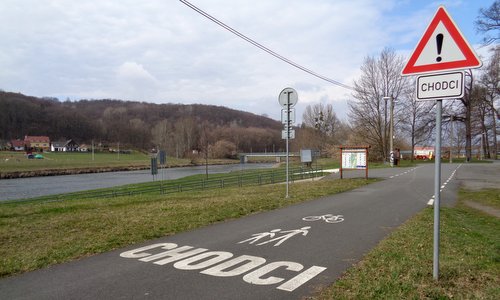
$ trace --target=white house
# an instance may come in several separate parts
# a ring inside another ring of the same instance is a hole
[[[74,152],[79,151],[79,144],[78,144],[71,139],[66,141],[52,142],[51,145],[51,151],[54,152]]]

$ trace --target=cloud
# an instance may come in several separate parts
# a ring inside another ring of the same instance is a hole
[[[117,75],[120,80],[136,82],[137,81],[142,82],[146,81],[147,82],[151,81],[153,82],[157,82],[156,78],[149,73],[144,67],[144,66],[135,62],[131,62],[127,61],[120,65],[117,70]]]
[[[134,99],[153,99],[157,94],[157,90],[158,80],[145,69],[143,65],[132,61],[127,61],[119,66],[116,71],[116,85],[114,89],[120,98],[129,100]]]
[[[307,74],[267,54],[218,26],[178,1],[152,0],[148,1],[126,0],[119,1],[3,0],[0,6],[0,77],[1,89],[37,96],[52,96],[78,98],[115,98],[162,103],[201,103],[227,106],[280,119],[280,107],[277,101],[278,94],[284,87],[291,86],[298,90],[297,120],[307,104],[329,101],[340,108],[351,95],[349,91]],[[276,52],[320,74],[349,85],[357,78],[361,64],[366,56],[377,55],[384,47],[391,47],[400,53],[406,54],[412,50],[437,7],[434,1],[367,0],[284,0],[262,1],[236,0],[189,0],[194,4],[225,23]],[[458,24],[472,27],[474,16],[471,12],[491,4],[486,0],[471,1],[447,0],[449,12],[458,15]]]

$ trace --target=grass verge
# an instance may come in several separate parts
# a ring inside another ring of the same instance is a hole
[[[130,154],[122,154],[103,152],[98,152],[93,155],[88,152],[46,152],[42,153],[44,159],[28,159],[24,152],[0,151],[0,173],[25,172],[35,171],[54,170],[89,169],[130,167],[149,168],[150,164],[150,155],[133,150]],[[183,158],[168,157],[167,162],[168,167],[199,165],[205,164],[204,160],[194,160]],[[237,163],[237,160],[219,159],[209,159],[209,164],[218,164]]]
[[[500,208],[500,189],[475,192],[463,190],[459,191],[459,201],[456,207],[442,207],[440,217],[440,277],[437,282],[432,277],[433,259],[433,208],[427,208],[405,224],[383,241],[359,263],[348,271],[335,283],[319,295],[318,299],[496,299],[500,299],[500,219],[471,209],[462,204],[466,200],[473,200]]]
[[[12,203],[0,205],[0,278],[36,269],[132,244],[197,228],[213,223],[243,216],[349,190],[374,181],[374,179],[345,179],[341,180],[331,180],[296,182],[290,186],[291,198],[284,200],[284,185],[269,185],[256,187],[232,188],[164,195],[143,195],[102,199],[93,199],[83,200],[74,198],[58,202],[36,201]]]

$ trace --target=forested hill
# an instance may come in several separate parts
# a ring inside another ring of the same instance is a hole
[[[54,98],[42,98],[32,97],[21,94],[0,91],[0,140],[6,141],[30,135],[47,135],[52,140],[73,139],[80,143],[88,143],[92,140],[108,143],[119,143],[131,147],[145,149],[159,145],[175,147],[175,151],[183,153],[200,146],[200,137],[210,138],[210,143],[214,144],[220,140],[228,141],[234,144],[237,150],[245,151],[247,147],[264,148],[280,142],[281,122],[250,113],[218,106],[195,104],[190,105],[176,104],[160,104],[115,100],[86,100],[61,102]]]

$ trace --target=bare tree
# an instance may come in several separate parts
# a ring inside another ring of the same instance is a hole
[[[303,114],[303,123],[307,126],[312,128],[316,128],[320,132],[328,136],[333,137],[339,125],[340,121],[337,117],[333,109],[332,104],[327,104],[320,103],[316,104],[307,106]]]
[[[151,133],[150,129],[146,123],[142,120],[138,118],[130,119],[127,131],[128,135],[126,140],[129,144],[141,149],[147,149],[151,146],[150,142],[151,138],[150,133]]]
[[[485,45],[491,44],[495,42],[500,39],[500,4],[500,0],[495,0],[491,6],[487,9],[481,8],[478,16],[475,22],[477,32],[486,34],[483,40]],[[489,32],[492,32],[492,36],[489,35]]]
[[[323,153],[327,149],[332,147],[332,145],[338,145],[345,141],[346,137],[345,131],[347,126],[340,120],[339,120],[334,111],[332,104],[327,104],[319,103],[312,105],[308,105],[303,114],[303,129],[298,132],[301,144],[308,144],[311,148],[313,144],[315,149],[320,149]],[[314,130],[306,130],[306,128]]]
[[[191,117],[187,117],[181,119],[177,121],[174,127],[174,131],[176,147],[176,153],[177,157],[183,156],[187,153],[192,150],[196,143],[197,142],[199,133],[196,121]]]
[[[204,157],[205,161],[206,179],[208,179],[208,161],[210,149],[213,142],[212,127],[209,122],[203,122],[203,123],[199,125],[199,133],[200,133],[198,142],[199,148]]]
[[[210,157],[215,158],[235,158],[237,153],[236,150],[236,145],[233,143],[229,141],[225,140],[217,140],[210,149]]]
[[[466,161],[470,162],[472,158],[472,113],[473,103],[471,94],[472,94],[474,84],[474,78],[471,70],[467,70],[465,73],[465,85],[464,83],[465,89],[464,96],[460,100],[463,105],[463,107],[461,115],[463,116],[462,119],[465,125],[465,143]]]
[[[171,140],[170,136],[173,130],[172,125],[168,122],[169,121],[165,119],[160,121],[151,129],[152,141],[155,146],[159,147],[159,149],[166,150],[171,153],[168,148],[169,145],[174,144],[168,142]]]
[[[300,128],[296,129],[296,135],[294,140],[292,140],[292,146],[291,144],[292,151],[298,151],[301,149],[321,149],[324,145],[320,132],[312,127],[305,126],[304,123]]]
[[[399,123],[402,133],[408,134],[410,138],[411,152],[410,158],[413,163],[414,156],[413,154],[416,145],[421,144],[429,140],[435,127],[435,115],[431,112],[434,106],[434,101],[417,101],[415,93],[415,85],[411,84],[404,91],[400,97],[402,110],[406,113],[400,115]]]
[[[497,129],[497,119],[500,119],[500,115],[499,108],[495,108],[495,103],[500,97],[500,47],[496,46],[493,50],[492,48],[493,53],[488,64],[486,65],[482,75],[480,79],[480,83],[485,87],[486,91],[485,100],[484,98],[486,104],[489,108],[492,132],[492,143],[494,151],[493,159],[496,159],[497,157],[496,153],[498,152]]]
[[[389,137],[389,125],[390,119],[388,116],[388,101],[383,98],[389,96],[395,99],[400,99],[400,96],[408,83],[408,79],[400,75],[404,61],[402,57],[397,56],[393,50],[389,49],[384,49],[378,58],[372,57],[367,57],[361,67],[362,74],[360,79],[354,82],[354,90],[353,97],[357,100],[348,102],[349,108],[349,115],[351,123],[353,129],[360,138],[372,146],[372,151],[379,158],[386,160],[389,153],[388,145]]]

